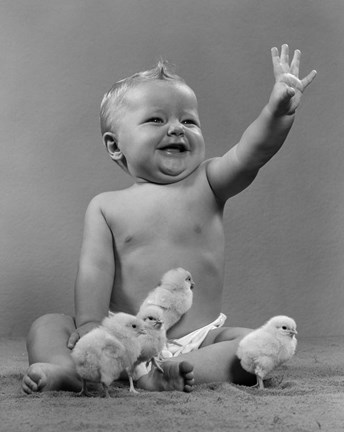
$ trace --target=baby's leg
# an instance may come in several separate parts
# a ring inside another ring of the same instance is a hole
[[[240,362],[236,354],[239,341],[252,330],[240,328],[220,328],[210,331],[202,345],[198,350],[172,358],[162,363],[162,368],[175,368],[185,361],[194,366],[193,375],[195,384],[209,383],[214,382],[230,382],[243,385],[252,385],[256,384],[256,377],[248,373],[241,367]],[[145,388],[151,390],[159,390],[160,382],[163,378],[162,374],[156,369],[152,369],[150,373],[140,378],[138,382],[138,387]]]
[[[77,376],[73,360],[70,354],[71,352],[67,347],[67,342],[70,336],[75,329],[74,321],[72,317],[60,314],[48,314],[39,318],[33,323],[27,338],[27,346],[29,361],[30,365],[24,376],[22,383],[22,387],[25,392],[29,394],[35,392],[53,390],[62,390],[79,392],[83,386]],[[193,383],[193,366],[185,362],[183,363],[174,363],[167,367],[163,373],[159,372],[159,387],[155,390],[168,390],[191,391]]]
[[[27,346],[29,362],[30,365],[23,378],[22,385],[24,392],[29,393],[48,390],[61,390],[80,391],[81,385],[76,373],[73,360],[67,347],[67,342],[71,334],[75,329],[74,321],[72,317],[61,314],[47,314],[37,319],[32,325],[27,338]]]
[[[197,368],[195,364],[195,381],[204,383],[215,382],[231,382],[235,384],[252,386],[256,384],[256,376],[245,371],[241,366],[240,361],[236,354],[239,342],[246,335],[252,331],[251,329],[236,327],[222,327],[210,331],[199,350],[189,353],[199,357]]]

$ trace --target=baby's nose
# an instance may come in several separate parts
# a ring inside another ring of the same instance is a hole
[[[171,123],[170,127],[169,125],[168,134],[170,135],[183,136],[184,134],[184,129],[183,125],[179,122],[173,122],[175,123]]]

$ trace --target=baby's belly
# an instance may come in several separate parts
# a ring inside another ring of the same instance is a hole
[[[184,246],[179,248],[157,247],[153,250],[148,248],[137,249],[120,260],[117,265],[114,289],[111,304],[112,310],[136,314],[142,302],[150,291],[157,286],[163,274],[172,268],[183,267],[190,272],[195,283],[193,291],[193,303],[191,308],[175,326],[169,331],[168,336],[172,338],[180,337],[215,320],[221,311],[221,305],[223,285],[223,255],[207,248],[191,250]]]

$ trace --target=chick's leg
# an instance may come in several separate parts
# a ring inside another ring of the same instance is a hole
[[[111,397],[109,393],[108,386],[104,383],[102,383],[103,391],[103,397],[107,398]]]
[[[135,389],[133,380],[132,371],[131,372],[130,368],[127,368],[126,370],[127,372],[130,385],[129,391],[133,393],[137,393],[139,392]]]
[[[260,389],[264,389],[264,383],[262,378],[258,375],[257,376],[257,380],[258,388]]]
[[[78,396],[83,396],[90,397],[92,396],[90,392],[88,391],[87,386],[87,381],[84,379],[82,379],[82,387],[81,391],[78,394]]]
[[[257,387],[260,389],[264,389],[264,385],[263,378],[264,378],[266,374],[263,369],[260,365],[257,365],[255,368],[255,372],[257,379]]]
[[[153,357],[151,361],[152,365],[152,366],[156,367],[159,371],[163,373],[164,372],[162,367],[161,364],[163,362],[159,361],[156,357]]]

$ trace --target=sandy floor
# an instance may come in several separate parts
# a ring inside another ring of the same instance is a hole
[[[24,340],[0,339],[0,431],[42,431],[47,432],[54,431],[145,431],[150,432],[166,430],[177,431],[255,431],[259,432],[276,431],[315,431],[344,432],[344,337],[300,340],[297,354],[287,365],[274,372],[269,387],[264,390],[242,387],[225,383],[197,386],[193,393],[167,392],[163,393],[142,391],[136,396],[129,393],[127,387],[111,388],[111,399],[93,398],[81,398],[70,392],[50,392],[28,396],[22,393],[20,387],[21,377],[27,366],[27,362]]]

